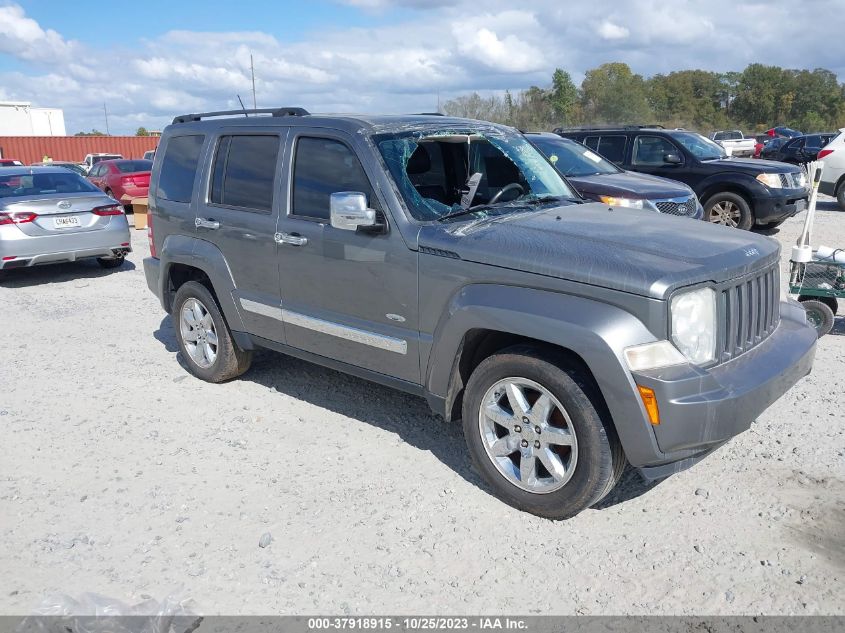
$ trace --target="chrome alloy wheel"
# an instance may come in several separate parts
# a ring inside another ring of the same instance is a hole
[[[483,397],[478,416],[478,427],[487,455],[500,473],[511,483],[523,490],[539,494],[551,493],[563,487],[570,479],[575,469],[577,460],[577,441],[571,419],[559,401],[543,386],[527,378],[507,377],[490,387]]]
[[[218,339],[214,323],[211,316],[205,306],[198,299],[190,298],[182,306],[180,317],[180,333],[186,349],[192,361],[201,368],[206,369],[212,366],[217,358],[218,344]]]
[[[715,223],[737,228],[739,224],[741,214],[740,207],[730,200],[724,200],[713,205],[709,212],[709,221]]]

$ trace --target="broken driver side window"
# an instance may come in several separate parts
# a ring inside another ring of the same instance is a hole
[[[512,205],[548,196],[569,197],[573,195],[554,168],[520,135],[509,136],[500,132],[488,135],[473,131],[445,132],[428,134],[418,132],[399,135],[380,135],[374,139],[381,154],[412,214],[418,221],[436,220],[460,211],[471,211],[478,207],[490,207],[495,204]]]

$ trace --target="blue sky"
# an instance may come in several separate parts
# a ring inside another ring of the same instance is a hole
[[[237,94],[250,103],[249,55],[255,56],[258,106],[301,105],[315,111],[403,112],[432,110],[438,101],[473,91],[485,94],[549,84],[554,68],[563,67],[579,82],[585,71],[607,61],[623,61],[645,76],[682,69],[740,70],[753,61],[795,68],[827,67],[845,81],[845,39],[819,26],[841,23],[845,14],[845,0],[609,0],[483,0],[315,0],[296,2],[185,0],[147,0],[143,3],[0,0],[0,100],[30,101],[39,106],[64,108],[68,133],[102,126],[102,103],[108,103],[112,133],[130,133],[140,126],[160,128],[177,113],[237,106]]]
[[[34,19],[45,29],[54,29],[67,38],[110,45],[130,44],[135,39],[152,38],[171,30],[189,29],[195,31],[246,31],[260,29],[271,33],[281,39],[296,41],[309,31],[331,25],[343,27],[364,26],[377,26],[400,21],[415,12],[410,8],[394,7],[374,11],[324,0],[309,0],[305,2],[273,2],[266,0],[239,0],[235,2],[216,2],[196,0],[145,0],[140,3],[110,2],[93,3],[62,0],[44,1],[17,2]]]

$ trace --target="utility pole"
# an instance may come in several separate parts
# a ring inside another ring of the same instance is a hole
[[[253,60],[253,56],[251,53],[250,56],[251,73],[252,81],[253,105],[254,109],[257,109],[256,95],[255,82],[254,65]]]
[[[108,117],[106,103],[104,102],[103,106],[105,118],[106,135],[109,136],[110,134],[109,130]]]

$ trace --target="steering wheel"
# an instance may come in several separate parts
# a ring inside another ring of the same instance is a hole
[[[487,204],[493,204],[497,202],[502,196],[502,195],[511,190],[518,189],[520,193],[520,195],[524,195],[525,191],[521,185],[517,183],[510,183],[502,188],[491,198]]]

